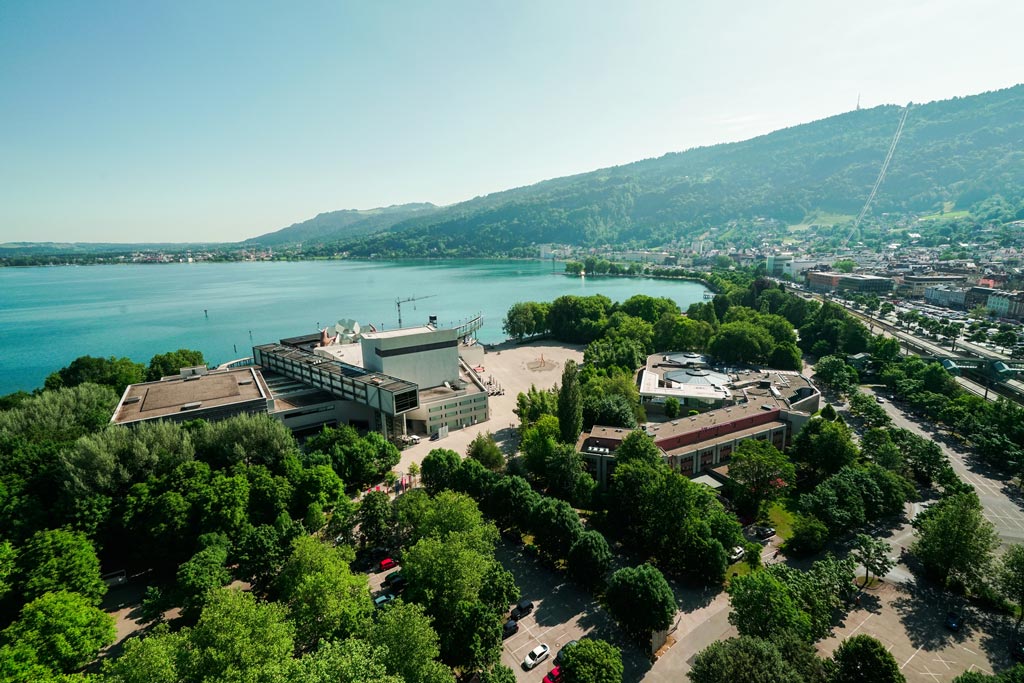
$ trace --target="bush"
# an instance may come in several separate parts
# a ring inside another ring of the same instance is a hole
[[[810,555],[821,551],[829,537],[829,530],[823,522],[812,515],[798,515],[792,525],[793,535],[785,544],[784,549],[786,553],[798,556]]]

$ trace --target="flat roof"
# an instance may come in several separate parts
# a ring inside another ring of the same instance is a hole
[[[420,325],[422,326],[407,327],[384,331],[368,332],[364,330],[361,334],[362,338],[371,339],[383,339],[394,338],[416,334],[431,333],[437,331],[437,328],[427,325]]]
[[[159,381],[128,385],[110,422],[118,424],[179,415],[183,412],[194,411],[269,398],[269,392],[260,374],[255,368],[247,367],[223,371],[216,371],[203,375],[168,378]],[[182,410],[186,406],[193,406],[186,410]]]
[[[312,352],[317,355],[322,357],[340,361],[348,364],[363,367],[363,355],[361,342],[337,344],[313,348]]]
[[[767,412],[763,406],[769,406],[771,410],[789,408],[785,402],[771,397],[758,397],[756,401],[716,409],[699,415],[679,418],[673,421],[648,425],[647,432],[656,442],[661,440],[696,431],[708,427],[727,423]]]
[[[772,421],[767,423],[732,432],[728,434],[686,445],[667,451],[666,456],[680,456],[710,448],[739,439],[744,439],[765,431],[787,427],[783,421]]]

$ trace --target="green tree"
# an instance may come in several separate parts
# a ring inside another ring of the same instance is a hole
[[[801,370],[803,366],[802,355],[800,350],[794,342],[781,342],[773,346],[767,360],[769,367],[785,370]]]
[[[856,371],[848,365],[843,357],[835,355],[830,355],[818,359],[814,366],[814,377],[816,382],[841,394],[848,392],[858,381]]]
[[[870,636],[859,634],[851,637],[841,643],[833,655],[835,667],[833,678],[834,683],[905,683],[905,679],[900,671],[899,666],[892,655],[880,641]]]
[[[580,640],[563,652],[560,667],[566,683],[622,683],[624,670],[620,650],[603,640],[594,638],[587,638]]]
[[[810,640],[811,622],[809,615],[803,611],[787,585],[768,571],[761,571],[732,579],[728,588],[732,610],[729,615],[729,622],[736,626],[741,635],[768,638],[780,633],[791,633],[802,639]]]
[[[796,461],[803,463],[820,475],[834,473],[856,461],[859,451],[853,440],[850,428],[838,421],[832,422],[822,419],[812,419],[805,424],[794,440],[793,445],[793,456]]]
[[[690,683],[733,683],[741,681],[745,683],[791,683],[803,680],[790,662],[786,660],[775,645],[770,640],[749,636],[740,637],[714,642],[696,655],[689,676]]]
[[[461,601],[456,606],[454,619],[450,627],[444,630],[443,637],[445,660],[450,664],[465,670],[475,671],[489,668],[499,662],[502,649],[502,624],[498,615],[487,606],[479,602]]]
[[[206,362],[202,352],[188,349],[180,349],[176,351],[153,355],[149,363],[146,375],[146,381],[157,381],[166,376],[178,375],[181,369],[188,367],[205,366]]]
[[[665,415],[670,419],[674,419],[679,416],[681,408],[680,402],[674,397],[669,397],[665,400],[664,409]]]
[[[784,490],[795,482],[795,468],[791,462],[769,442],[753,439],[747,439],[738,444],[732,455],[729,471],[730,478],[738,484],[748,509],[756,512],[760,510],[763,503],[777,498]]]
[[[604,584],[605,576],[610,568],[613,557],[611,550],[604,536],[598,531],[591,530],[583,532],[571,547],[567,558],[569,574],[578,582],[590,588],[599,588]]]
[[[116,633],[113,619],[92,604],[90,600],[79,594],[62,590],[56,590],[39,596],[23,607],[18,619],[3,631],[3,642],[10,644],[17,643],[32,649],[37,661],[55,670],[70,672],[83,666],[94,658],[102,648],[115,641]]]
[[[285,608],[275,603],[260,603],[252,594],[237,590],[221,589],[214,594],[195,627],[188,633],[182,669],[179,673],[182,680],[211,681],[274,681],[285,680],[288,673],[293,667],[293,631]]]
[[[998,560],[996,575],[996,585],[1001,594],[1008,600],[1019,605],[1023,609],[1018,614],[1017,626],[1019,630],[1021,622],[1024,618],[1024,546],[1014,545],[1009,547],[1002,557]]]
[[[611,613],[626,632],[645,642],[652,632],[666,630],[672,623],[678,607],[671,589],[658,569],[648,564],[644,564],[637,567],[620,569],[611,575],[605,595],[606,602]]]
[[[277,591],[289,608],[292,621],[295,625],[299,643],[308,648],[313,648],[323,640],[341,639],[361,632],[368,623],[374,610],[365,575],[353,575],[348,567],[353,555],[340,548],[330,546],[312,537],[300,536],[294,542],[291,556],[285,561],[276,583]]]
[[[406,679],[391,673],[388,667],[392,658],[387,650],[364,640],[351,638],[345,640],[325,643],[314,652],[304,656],[296,662],[292,676],[288,680],[306,683],[335,683],[344,682],[405,683]],[[256,679],[272,681],[283,680],[279,678]],[[407,679],[411,681],[424,679]]]
[[[359,533],[363,546],[385,546],[392,535],[394,528],[394,521],[391,504],[388,494],[382,491],[371,491],[364,496],[359,505],[357,513],[357,519],[359,526]]]
[[[627,435],[615,452],[616,461],[619,465],[634,462],[641,462],[652,465],[656,465],[662,463],[662,455],[660,450],[653,440],[645,431],[636,430]]]
[[[563,443],[574,444],[582,431],[582,398],[576,363],[571,360],[567,360],[563,370],[557,403],[558,407],[558,418],[560,429],[560,437]]]
[[[432,627],[430,618],[426,615],[422,606],[410,603],[398,602],[382,612],[373,624],[368,628],[367,639],[373,646],[387,649],[386,665],[390,673],[399,676],[404,681],[411,682],[422,681],[427,670],[440,654],[438,633]]]
[[[222,545],[212,545],[201,550],[185,563],[179,566],[176,577],[176,592],[180,596],[183,617],[189,620],[194,620],[198,618],[210,595],[231,581],[231,577],[225,565],[228,557],[227,548]]]
[[[738,321],[724,324],[720,327],[711,342],[709,350],[715,357],[725,362],[736,362],[757,363],[766,361],[775,343],[771,335],[766,329],[751,322]]]
[[[143,364],[135,363],[126,357],[118,358],[112,356],[108,358],[81,356],[62,369],[48,375],[44,383],[44,388],[50,390],[66,387],[70,388],[88,382],[111,387],[119,395],[123,393],[127,385],[142,382],[145,376],[146,369]]]
[[[24,600],[31,601],[49,592],[66,591],[77,593],[94,605],[99,605],[108,589],[100,577],[100,565],[92,544],[84,534],[61,529],[40,531],[33,535],[19,553],[18,564],[22,578],[19,588]]]
[[[103,666],[103,680],[112,683],[177,683],[182,680],[179,671],[183,672],[189,628],[177,633],[170,633],[168,624],[159,624],[148,636],[141,638],[129,638],[125,640],[123,653],[115,659],[107,659]]]
[[[536,542],[546,554],[556,558],[565,558],[583,531],[577,512],[565,501],[549,497],[545,497],[533,508],[531,525],[534,530]]]
[[[816,517],[812,515],[797,515],[792,525],[793,535],[785,543],[785,551],[797,556],[814,554],[822,550],[829,537],[828,527]]]
[[[946,497],[932,506],[915,520],[917,538],[912,547],[912,551],[921,561],[930,574],[945,586],[952,579],[960,580],[969,586],[976,585],[988,572],[992,559],[992,554],[999,542],[992,525],[982,514],[981,505],[976,494],[971,492]]]
[[[864,586],[867,586],[872,572],[878,577],[884,576],[895,566],[896,562],[888,556],[892,549],[891,545],[879,539],[873,538],[865,534],[858,534],[855,540],[852,555],[865,569]]]
[[[460,459],[459,454],[451,450],[437,448],[430,451],[421,463],[423,485],[429,494],[433,495],[451,486],[455,473],[459,469]]]
[[[479,462],[491,471],[499,471],[504,467],[505,459],[493,436],[490,432],[485,433],[481,432],[470,443],[466,453],[468,457]]]

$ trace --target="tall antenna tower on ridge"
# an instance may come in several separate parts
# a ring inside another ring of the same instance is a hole
[[[857,98],[856,111],[858,111],[861,109],[860,102],[861,96],[859,92]]]

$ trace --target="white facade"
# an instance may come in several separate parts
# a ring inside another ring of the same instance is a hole
[[[459,342],[457,329],[435,329],[431,325],[383,332],[364,332],[360,341],[362,349],[362,366],[369,370],[395,376],[417,384],[422,388],[442,386],[446,383],[456,383],[459,378]]]

